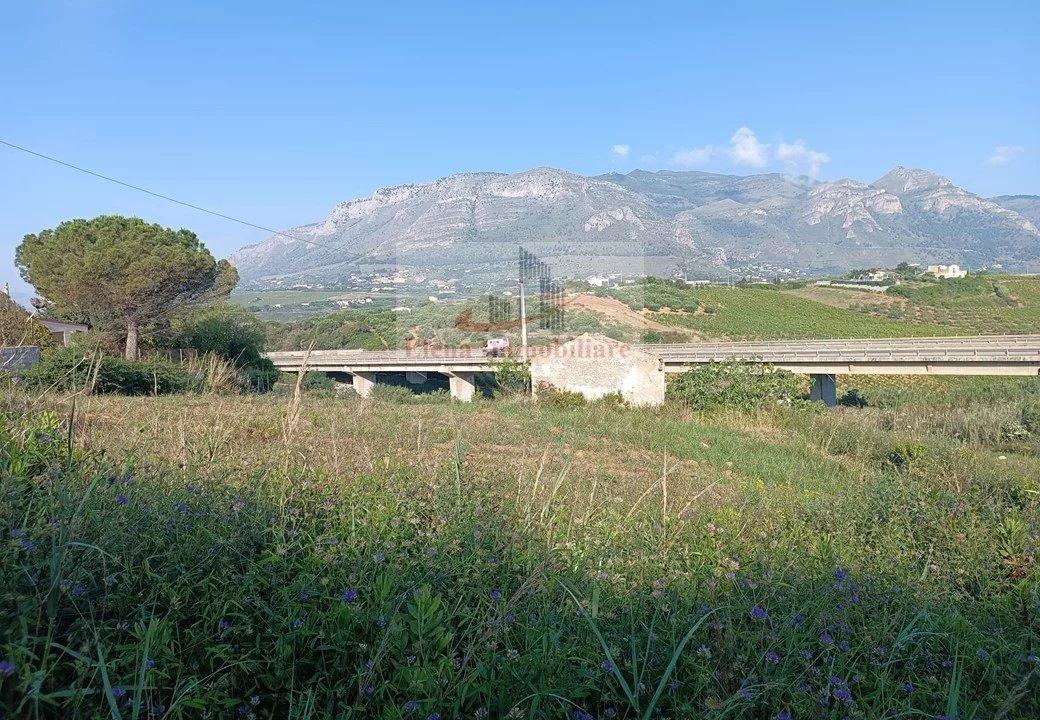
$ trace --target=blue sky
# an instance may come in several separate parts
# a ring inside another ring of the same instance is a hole
[[[747,173],[769,171],[817,172],[821,179],[848,177],[872,181],[896,164],[928,168],[979,194],[1040,193],[1040,4],[1033,2],[703,3],[435,3],[133,2],[126,0],[9,2],[0,31],[0,138],[265,226],[281,228],[321,219],[335,203],[388,185],[422,181],[465,170],[516,171],[544,164],[589,174],[640,167]],[[267,234],[181,208],[0,147],[0,281],[16,281],[12,251],[24,235],[72,218],[119,212],[194,231],[220,256]]]

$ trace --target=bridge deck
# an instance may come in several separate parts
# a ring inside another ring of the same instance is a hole
[[[761,361],[795,372],[814,374],[881,374],[1040,375],[1040,335],[1010,335],[1001,336],[870,339],[843,339],[753,342],[713,342],[678,344],[636,345],[661,357],[667,372],[682,372],[694,365],[731,360]],[[362,350],[331,350],[307,351],[280,351],[266,354],[278,368],[298,372],[307,357],[307,367],[312,370],[351,372],[401,372],[410,370],[436,372],[483,372],[493,370],[496,360],[485,358],[479,349],[440,348],[439,349],[368,351]],[[556,352],[554,347],[530,347],[528,356]]]

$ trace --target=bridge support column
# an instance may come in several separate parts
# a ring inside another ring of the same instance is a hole
[[[821,401],[828,407],[833,407],[837,405],[836,386],[836,376],[833,374],[811,374],[811,380],[810,399],[814,401]]]
[[[353,388],[358,395],[363,398],[369,397],[375,384],[375,372],[356,372],[352,374],[352,382]]]
[[[474,372],[455,372],[449,376],[449,386],[451,397],[456,400],[463,402],[471,402],[475,391],[474,378]]]

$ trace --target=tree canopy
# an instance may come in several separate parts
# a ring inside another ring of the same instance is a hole
[[[88,322],[94,329],[104,332],[122,332],[125,336],[125,354],[128,359],[137,359],[140,329],[168,318],[173,314],[198,303],[226,297],[237,283],[238,273],[227,260],[216,261],[194,233],[185,229],[175,230],[141,220],[112,215],[66,221],[54,228],[26,236],[16,251],[16,263],[23,278],[37,289],[60,315]]]

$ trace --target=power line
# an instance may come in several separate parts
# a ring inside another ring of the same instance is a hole
[[[0,144],[22,152],[106,181],[131,189],[180,205],[252,228],[263,230],[272,234],[334,251],[342,250],[337,248],[293,235],[241,219],[185,201],[127,182],[106,175],[21,146],[7,141],[0,138]]]

